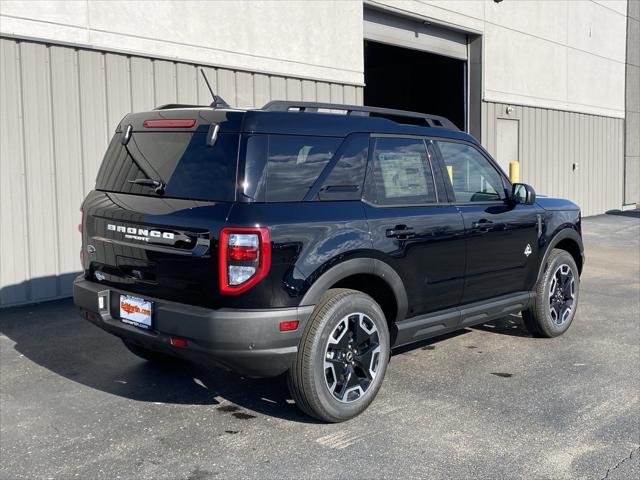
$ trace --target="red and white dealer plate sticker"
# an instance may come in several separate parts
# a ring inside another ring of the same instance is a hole
[[[146,329],[150,329],[152,320],[152,302],[134,296],[122,295],[120,298],[120,317],[122,322]]]

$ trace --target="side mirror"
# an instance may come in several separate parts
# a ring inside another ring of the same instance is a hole
[[[531,205],[535,203],[536,199],[536,194],[534,190],[530,185],[522,183],[515,183],[513,185],[511,197],[512,202],[516,204],[520,204]]]

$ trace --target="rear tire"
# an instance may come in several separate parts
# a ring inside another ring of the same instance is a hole
[[[379,305],[369,296],[358,291],[346,289],[331,289],[325,293],[314,309],[301,338],[296,359],[287,376],[290,393],[300,409],[309,415],[323,421],[336,423],[348,420],[362,413],[377,395],[383,380],[390,355],[390,339],[386,319]]]
[[[575,316],[579,298],[579,286],[580,280],[578,268],[572,256],[565,250],[555,249],[550,253],[547,263],[546,270],[536,285],[532,305],[528,310],[522,312],[523,321],[529,332],[536,336],[549,338],[556,337],[564,333],[570,326]]]
[[[137,356],[145,360],[155,363],[168,363],[176,359],[170,355],[161,353],[141,346],[129,340],[123,339],[122,340],[125,346],[128,350]]]

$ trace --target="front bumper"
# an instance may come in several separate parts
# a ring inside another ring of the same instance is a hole
[[[296,355],[298,342],[313,308],[309,306],[293,308],[253,310],[223,309],[215,310],[148,297],[144,298],[154,302],[153,325],[151,330],[145,330],[121,322],[119,318],[120,294],[137,295],[86,280],[83,276],[78,276],[74,282],[73,294],[75,303],[80,309],[83,317],[108,332],[150,349],[201,363],[214,364],[248,377],[269,377],[276,376],[288,370]],[[299,324],[297,330],[284,332],[279,331],[279,322],[297,320]],[[171,346],[170,337],[179,337],[188,340],[188,346],[183,348]],[[99,308],[99,297],[103,298],[103,309]]]

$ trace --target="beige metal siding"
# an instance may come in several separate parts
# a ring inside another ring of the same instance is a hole
[[[539,194],[568,198],[580,205],[584,216],[600,214],[608,210],[621,208],[623,201],[623,132],[624,120],[615,118],[548,109],[511,105],[513,111],[509,114],[505,113],[508,105],[483,101],[482,110],[482,143],[492,155],[496,154],[497,145],[496,128],[498,119],[519,119],[519,149],[521,181],[531,184]]]
[[[0,307],[70,296],[72,280],[79,270],[80,236],[76,229],[80,219],[79,209],[82,199],[93,187],[99,164],[115,126],[127,112],[150,109],[161,104],[178,102],[208,104],[211,98],[197,65],[1,38],[0,43],[0,96]],[[203,67],[212,85],[229,104],[240,107],[258,107],[273,99],[297,99],[362,103],[362,87],[208,67]]]

